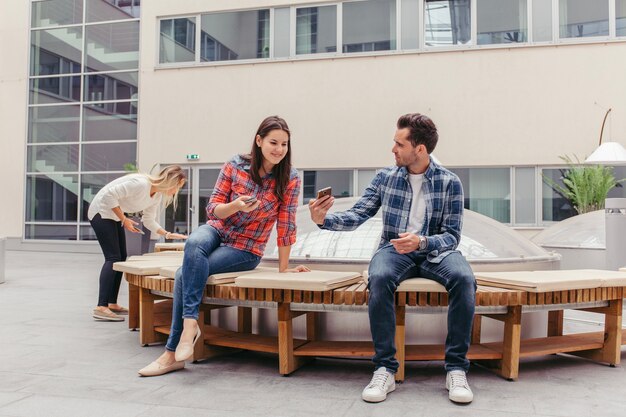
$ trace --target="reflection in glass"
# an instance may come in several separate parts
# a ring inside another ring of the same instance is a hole
[[[560,221],[573,216],[577,214],[575,210],[567,199],[552,189],[544,179],[542,190],[542,220],[550,222],[555,221]],[[542,175],[552,180],[558,184],[564,187],[563,180],[564,169],[542,169]]]
[[[196,25],[194,16],[189,18],[165,19],[160,21],[159,63],[187,62],[191,62],[195,61],[195,29]]]
[[[188,180],[185,183],[184,187],[179,191],[176,210],[174,212],[174,204],[170,205],[166,208],[165,215],[165,229],[169,231],[173,231],[177,233],[188,234],[192,231],[189,228],[191,224],[190,217],[191,215],[189,197],[190,199],[190,191],[192,188],[192,176],[189,168],[186,168],[186,172]]]
[[[25,224],[25,238],[28,239],[57,240],[76,240],[76,233],[77,227],[74,225],[52,225],[30,224]]]
[[[86,64],[86,71],[106,71],[115,70],[134,69],[138,68],[139,34],[139,21],[92,25],[86,27],[87,49]]]
[[[30,75],[50,75],[76,73],[80,72],[80,68],[82,48],[82,29],[79,27],[67,27],[56,29],[31,31],[31,66]]]
[[[425,44],[428,46],[445,46],[465,44],[471,44],[471,4],[470,0],[425,0],[424,5]]]
[[[477,0],[477,8],[478,44],[492,44],[513,43],[528,42],[527,32],[527,5],[526,0]]]
[[[115,20],[122,20],[136,18],[140,18],[140,0],[86,0],[87,14],[86,12],[87,22],[93,22]]]
[[[609,12],[607,0],[559,0],[559,11],[560,33],[561,38],[608,36],[609,32],[608,18]]]
[[[419,8],[419,0],[402,0],[401,7],[401,46],[403,50],[419,49],[419,30],[418,26]]]
[[[220,171],[219,169],[199,169],[199,205],[198,209],[199,221],[199,225],[206,223],[207,219],[206,207],[213,191]]]
[[[337,15],[336,6],[311,7],[301,8],[296,9],[296,54],[310,54],[336,52],[337,28]]]
[[[83,140],[86,141],[132,140],[137,138],[137,118],[136,114],[131,115],[117,114],[110,114],[102,110],[85,107],[83,119]]]
[[[274,57],[289,57],[290,53],[290,7],[274,8]]]
[[[70,105],[68,106],[42,106],[29,108],[29,126],[28,143],[34,143],[57,142],[74,142],[79,140],[79,105]]]
[[[464,207],[504,223],[511,223],[511,218],[510,214],[511,208],[510,168],[455,168],[450,170],[458,175],[462,183],[464,192]]]
[[[536,224],[535,208],[536,206],[535,191],[536,185],[535,168],[530,167],[526,168],[515,168],[515,224]]]
[[[37,78],[30,80],[30,104],[39,104],[60,103],[76,101],[80,101],[80,76],[68,76],[66,77],[59,77]]]
[[[46,27],[63,25],[78,24],[82,22],[83,8],[83,0],[45,0],[45,1],[32,2],[31,25],[32,28],[39,27]]]
[[[85,76],[85,101],[120,100],[136,99],[138,80],[138,72],[131,72],[129,73],[119,73],[91,75]]]
[[[553,40],[552,27],[552,0],[532,0],[532,16],[533,38],[533,42],[548,42]]]
[[[626,36],[626,0],[616,0],[616,36]]]
[[[354,170],[319,170],[317,171],[304,171],[303,180],[303,197],[305,202],[312,198],[316,198],[317,192],[320,188],[332,187],[332,195],[337,198],[349,197],[354,196],[353,181]]]
[[[265,58],[269,58],[269,9],[258,10],[207,14],[201,16],[201,53],[200,57],[201,61],[217,61]]]
[[[78,145],[29,145],[27,148],[27,172],[69,172],[78,170],[78,162],[79,158],[78,151]]]
[[[396,13],[395,0],[366,0],[368,1],[350,2],[343,3],[343,43],[342,52],[347,53],[392,50],[396,50]]]
[[[85,171],[124,171],[128,164],[136,164],[136,142],[129,142],[127,143],[107,143],[101,144],[95,143],[82,145],[82,169]]]
[[[124,173],[104,173],[100,174],[85,174],[81,175],[81,217],[82,221],[88,221],[87,214],[89,205],[97,193],[108,183],[126,174]]]
[[[26,192],[27,196],[26,201],[26,221],[76,221],[77,217],[77,194],[78,188],[77,175],[59,174],[52,173],[47,175],[27,175]]]

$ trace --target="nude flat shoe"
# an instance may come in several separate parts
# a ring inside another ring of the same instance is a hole
[[[188,359],[192,356],[194,352],[194,348],[199,339],[201,335],[201,330],[198,324],[196,335],[191,343],[187,342],[179,343],[176,349],[175,354],[175,361],[184,361]]]
[[[110,311],[103,311],[96,309],[94,309],[92,313],[93,318],[99,321],[117,321],[115,322],[123,321],[126,319],[125,318]]]
[[[127,308],[120,306],[120,308],[118,309],[109,307],[110,310],[114,313],[118,315],[128,315],[129,311]]]
[[[170,365],[166,366],[160,364],[156,361],[153,361],[147,366],[139,370],[138,374],[145,377],[156,376],[162,375],[168,373],[181,369],[185,367],[185,362],[174,362]]]

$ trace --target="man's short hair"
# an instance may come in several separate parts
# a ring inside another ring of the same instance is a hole
[[[438,141],[438,136],[437,129],[433,121],[427,116],[417,113],[410,113],[402,116],[398,119],[397,128],[400,129],[409,128],[409,139],[414,148],[415,147],[422,143],[426,147],[428,154],[431,154],[435,148]]]

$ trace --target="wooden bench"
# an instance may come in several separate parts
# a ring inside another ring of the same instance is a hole
[[[503,377],[512,380],[519,376],[519,358],[556,353],[569,353],[613,365],[619,364],[622,338],[621,322],[623,286],[572,289],[536,292],[479,285],[476,297],[476,313],[468,359],[486,364]],[[199,321],[205,324],[202,330],[205,344],[198,347],[193,360],[200,360],[226,353],[228,348],[252,350],[277,354],[279,358],[279,372],[284,375],[290,374],[312,358],[320,356],[339,357],[372,357],[373,347],[371,342],[326,341],[319,340],[316,325],[319,312],[367,311],[368,291],[363,281],[348,286],[326,291],[316,291],[241,287],[231,283],[207,286]],[[169,332],[171,301],[166,301],[173,292],[174,279],[153,273],[142,275],[125,272],[130,287],[135,287],[139,295],[136,309],[140,311],[140,338],[142,345],[163,341]],[[405,345],[405,317],[407,313],[446,312],[448,299],[446,291],[404,291],[400,288],[396,295],[396,336],[397,358],[401,365],[395,378],[401,382],[404,378],[404,361],[409,360],[444,360],[444,345]],[[605,332],[563,335],[563,309],[575,309],[599,313],[605,316]],[[251,308],[275,308],[278,312],[278,333],[276,337],[252,334]],[[548,311],[548,333],[546,337],[521,340],[521,322],[522,312]],[[238,309],[237,331],[230,331],[211,325],[209,310],[234,306]],[[499,342],[481,343],[482,316],[504,322],[503,340]],[[306,316],[306,339],[294,339],[293,334],[293,320],[300,316]]]

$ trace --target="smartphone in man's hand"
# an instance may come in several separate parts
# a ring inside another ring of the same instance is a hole
[[[331,196],[332,194],[332,187],[328,187],[318,190],[317,195],[317,199],[320,199],[326,196]]]

